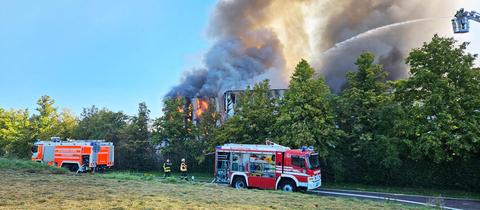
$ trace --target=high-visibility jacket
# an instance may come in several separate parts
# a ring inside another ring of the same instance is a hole
[[[186,172],[187,170],[187,164],[183,162],[182,162],[180,166],[180,171],[182,172]]]
[[[163,168],[165,173],[170,172],[171,172],[171,165],[173,165],[169,162],[165,162],[163,165]]]

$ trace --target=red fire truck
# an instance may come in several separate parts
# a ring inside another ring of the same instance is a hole
[[[299,189],[308,190],[317,188],[321,186],[321,171],[318,154],[314,152],[313,147],[302,147],[302,149],[294,149],[276,144],[268,143],[264,145],[238,144],[226,144],[222,146],[217,146],[215,153],[215,181],[219,183],[227,183],[236,188],[244,188],[249,187],[265,189],[277,189],[285,191],[295,191]]]
[[[114,164],[114,146],[112,142],[106,142],[103,140],[87,140],[65,141],[61,141],[57,138],[52,138],[52,141],[39,141],[35,142],[32,151],[32,161],[42,162],[54,166],[63,167],[75,172],[96,171],[112,167]]]

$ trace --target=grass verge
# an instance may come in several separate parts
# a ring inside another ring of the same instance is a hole
[[[16,171],[33,173],[54,174],[63,174],[68,173],[68,170],[61,168],[50,166],[46,164],[35,162],[30,160],[26,160],[10,158],[6,158],[0,157],[0,170],[9,170]]]
[[[107,171],[106,173],[102,174],[97,174],[98,176],[109,179],[135,180],[163,180],[164,178],[164,173],[158,172],[145,172],[125,171]],[[187,178],[191,181],[202,182],[210,182],[213,180],[213,176],[210,174],[203,173],[199,173],[193,172],[195,173],[189,173]],[[178,178],[182,175],[179,173],[173,173],[172,172],[170,181],[174,178]]]
[[[129,180],[143,180],[148,181],[155,180],[156,176],[153,174],[147,173],[129,172],[125,171],[123,172],[109,172],[102,174],[95,174],[98,176],[104,178],[110,179]]]

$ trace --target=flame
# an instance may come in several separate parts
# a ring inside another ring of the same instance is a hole
[[[201,117],[204,112],[208,109],[208,105],[209,105],[207,100],[203,99],[197,99],[195,102],[195,108],[196,106],[195,113],[196,118],[197,118]]]
[[[177,102],[181,104],[182,100],[182,98],[179,93],[177,93],[175,98],[176,102]],[[183,113],[184,111],[183,105],[179,105],[177,108],[177,110],[179,113]]]

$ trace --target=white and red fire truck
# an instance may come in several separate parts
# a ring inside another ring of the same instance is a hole
[[[32,161],[42,162],[54,166],[63,167],[75,172],[96,171],[112,167],[114,164],[114,146],[112,142],[106,142],[103,140],[87,140],[65,141],[61,141],[57,138],[52,138],[52,141],[39,141],[35,142],[32,151]]]
[[[265,145],[237,144],[226,144],[222,146],[217,146],[215,153],[215,181],[219,183],[227,183],[236,188],[244,188],[249,187],[265,189],[276,189],[286,191],[295,191],[299,189],[309,190],[317,188],[321,186],[321,169],[318,154],[314,152],[313,147],[302,147],[302,149],[294,149],[269,142]]]

